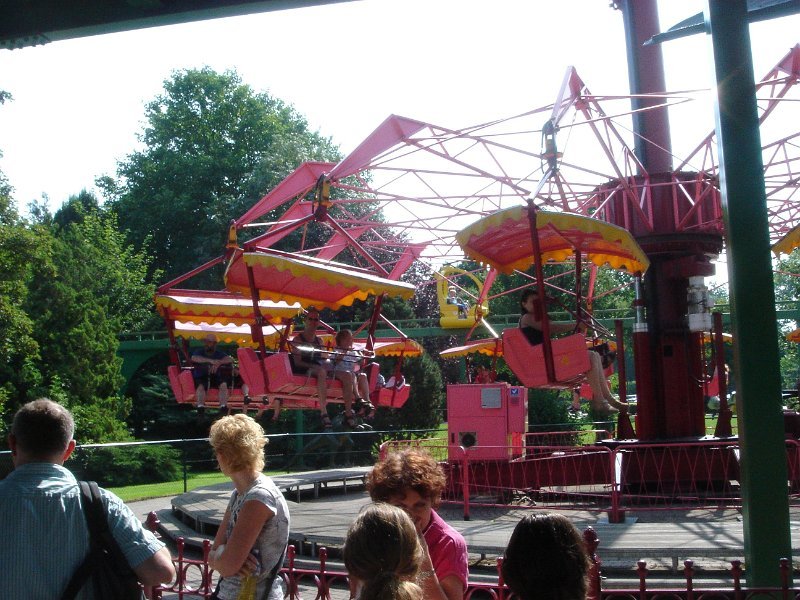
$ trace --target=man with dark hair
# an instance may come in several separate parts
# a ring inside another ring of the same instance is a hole
[[[81,503],[80,489],[77,480],[63,465],[75,449],[74,422],[71,413],[60,405],[48,399],[39,399],[25,405],[16,413],[8,439],[15,469],[0,484],[0,528],[4,540],[0,547],[0,561],[4,573],[0,580],[0,598],[53,599],[61,596],[75,571],[89,554],[89,534]],[[117,496],[100,488],[110,530],[140,581],[147,587],[169,582],[176,576],[169,552]],[[89,584],[78,598],[92,598]]]
[[[218,388],[219,407],[223,409],[227,408],[227,404],[229,391],[226,382],[221,373],[223,366],[228,366],[230,375],[230,367],[233,363],[232,357],[217,348],[217,338],[215,334],[209,333],[204,338],[204,345],[193,352],[191,356],[191,360],[193,367],[193,377],[196,388],[196,404],[199,409],[204,408],[207,388]]]

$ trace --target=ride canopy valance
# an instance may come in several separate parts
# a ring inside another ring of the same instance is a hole
[[[408,283],[387,279],[345,264],[318,260],[308,257],[291,256],[263,251],[247,252],[238,249],[228,264],[225,274],[225,284],[230,291],[245,294],[250,293],[247,269],[252,268],[254,284],[260,298],[291,303],[297,302],[306,307],[337,309],[351,305],[356,301],[383,294],[408,300],[414,295],[415,287]]]
[[[617,226],[589,217],[563,212],[536,211],[536,219],[542,262],[560,262],[570,259],[577,250],[586,259],[598,266],[606,265],[634,273],[643,273],[649,267],[649,260],[630,232]],[[456,234],[456,239],[467,257],[507,274],[517,270],[526,271],[534,261],[528,206],[515,206],[492,214],[477,221]]]
[[[254,322],[253,304],[249,297],[224,291],[214,292],[199,290],[172,290],[167,294],[160,294],[155,296],[155,304],[158,311],[165,319],[197,324],[246,325]],[[264,300],[258,303],[260,313],[267,322],[276,324],[295,317],[302,313],[302,308],[298,303],[290,304],[283,302],[272,302]]]
[[[771,247],[772,252],[777,256],[784,254],[790,255],[794,249],[800,245],[800,226],[795,226]]]
[[[251,327],[246,325],[225,324],[217,323],[205,323],[199,324],[175,321],[174,335],[187,339],[192,339],[200,341],[204,340],[209,333],[214,334],[219,342],[225,344],[235,344],[239,346],[258,347],[258,342],[253,340]],[[265,325],[262,329],[265,346],[271,349],[277,349],[281,336],[285,329],[284,325]]]
[[[503,346],[502,339],[498,338],[487,338],[473,341],[461,346],[449,348],[440,352],[441,357],[447,359],[462,357],[477,354],[481,354],[492,357],[503,355]]]

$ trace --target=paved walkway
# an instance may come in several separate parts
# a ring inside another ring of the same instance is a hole
[[[633,568],[639,559],[647,560],[649,569],[676,569],[686,559],[693,559],[698,566],[713,569],[727,568],[731,559],[744,559],[742,522],[738,510],[696,510],[692,511],[655,511],[629,514],[626,523],[609,524],[604,516],[586,512],[563,511],[579,528],[594,527],[600,541],[598,552],[605,568]],[[369,499],[361,483],[368,468],[355,468],[294,474],[273,478],[286,495],[291,515],[291,539],[301,553],[314,555],[320,546],[336,548],[341,546],[347,529],[360,509]],[[157,510],[165,533],[173,538],[183,536],[188,544],[202,545],[202,540],[211,538],[223,515],[232,487],[230,482],[198,489],[174,498],[133,504],[136,514],[143,518],[150,510]],[[518,520],[531,509],[521,508],[472,508],[469,522],[464,520],[461,505],[444,505],[438,512],[464,536],[473,559],[494,558],[502,553]],[[800,515],[792,515],[793,556],[800,557]]]

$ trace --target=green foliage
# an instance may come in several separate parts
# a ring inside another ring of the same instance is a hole
[[[568,409],[570,404],[569,399],[564,397],[569,391],[561,392],[554,390],[531,389],[528,395],[528,417],[529,431],[533,432],[540,431],[553,431],[573,429],[574,424],[564,425],[571,422]]]
[[[40,370],[43,376],[39,386],[28,391],[28,396],[52,395],[63,389],[69,404],[77,406],[95,405],[89,437],[80,441],[112,439],[121,429],[121,421],[113,427],[111,421],[127,416],[127,404],[114,399],[122,383],[120,371],[121,360],[116,354],[119,333],[123,330],[140,328],[150,317],[154,287],[147,282],[148,256],[126,246],[122,234],[117,230],[114,216],[101,212],[94,197],[84,192],[79,197],[71,198],[53,219],[44,211],[39,210],[40,220],[50,226],[38,225],[39,234],[48,240],[48,259],[39,261],[31,267],[25,309],[34,321],[34,336],[40,348]]]
[[[92,398],[92,402],[75,403],[68,405],[75,419],[76,430],[75,437],[83,443],[99,443],[129,441],[133,439],[128,430],[125,421],[130,409],[130,400],[117,396],[103,398]]]
[[[797,343],[786,341],[785,334],[800,326],[800,322],[796,321],[779,323],[779,334],[780,368],[782,380],[782,388],[787,389],[797,389],[798,381],[800,381],[800,347]],[[776,302],[796,302],[800,297],[800,252],[794,252],[781,261],[775,270],[774,279]]]
[[[777,301],[796,301],[800,296],[800,253],[794,252],[787,257],[781,260],[775,271],[774,281],[775,283],[775,295]]]
[[[411,386],[410,398],[400,410],[379,410],[374,425],[375,429],[409,429],[436,428],[442,420],[445,406],[444,384],[438,364],[426,353],[419,357],[404,359],[402,371],[407,383]],[[382,372],[387,379],[394,371],[395,360],[385,359],[380,361],[382,365]]]
[[[151,317],[154,286],[147,283],[148,257],[127,247],[113,217],[101,209],[94,197],[86,192],[72,198],[53,217],[47,208],[46,200],[31,206],[32,223],[19,219],[10,200],[8,187],[0,186],[0,327],[5,335],[0,338],[0,408],[5,421],[24,402],[45,395],[71,408],[76,416],[78,439],[83,442],[127,439],[129,435],[124,420],[130,408],[130,402],[117,396],[122,380],[120,372],[121,360],[116,356],[117,338],[122,329],[140,327]]]
[[[28,312],[23,308],[28,296],[28,283],[34,265],[47,260],[49,245],[47,233],[31,227],[19,218],[11,199],[11,188],[4,175],[0,171],[0,333],[0,404],[0,416],[7,419],[27,390],[41,381],[41,375],[37,366],[39,355],[39,346],[34,336],[34,322]]]
[[[290,106],[264,93],[255,93],[235,72],[217,73],[208,68],[176,72],[164,85],[164,92],[146,105],[145,114],[147,125],[140,137],[145,149],[130,154],[118,167],[119,181],[107,179],[97,182],[103,187],[120,219],[120,226],[128,232],[129,240],[140,248],[151,235],[155,266],[169,278],[188,271],[222,253],[229,224],[305,159],[338,159],[338,155],[329,140],[309,131],[307,121]]]
[[[170,481],[177,479],[182,472],[180,452],[174,448],[162,445],[150,445],[148,446],[123,446],[96,448],[86,448],[76,452],[66,466],[75,472],[76,476],[81,479],[98,481],[103,487],[122,486]]]

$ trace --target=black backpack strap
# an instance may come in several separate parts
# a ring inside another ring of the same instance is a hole
[[[87,524],[89,532],[90,550],[83,562],[74,573],[67,587],[62,596],[62,600],[73,600],[86,583],[92,572],[96,553],[102,551],[98,544],[99,534],[93,527],[97,517],[92,517],[92,513],[97,511],[97,507],[93,507],[95,495],[93,496],[90,483],[85,481],[79,481],[79,487],[81,494],[81,505]],[[97,499],[100,500],[98,491]],[[97,488],[96,483],[91,482]],[[106,530],[109,529],[106,522]],[[102,503],[99,508],[102,510]]]
[[[103,503],[102,498],[98,484],[93,481],[88,482],[80,482],[82,486],[88,485],[91,497],[87,518],[92,544],[97,544],[100,550],[108,552],[116,563],[120,565],[124,565],[128,564],[126,559],[116,540],[111,533],[108,523],[107,512]]]

